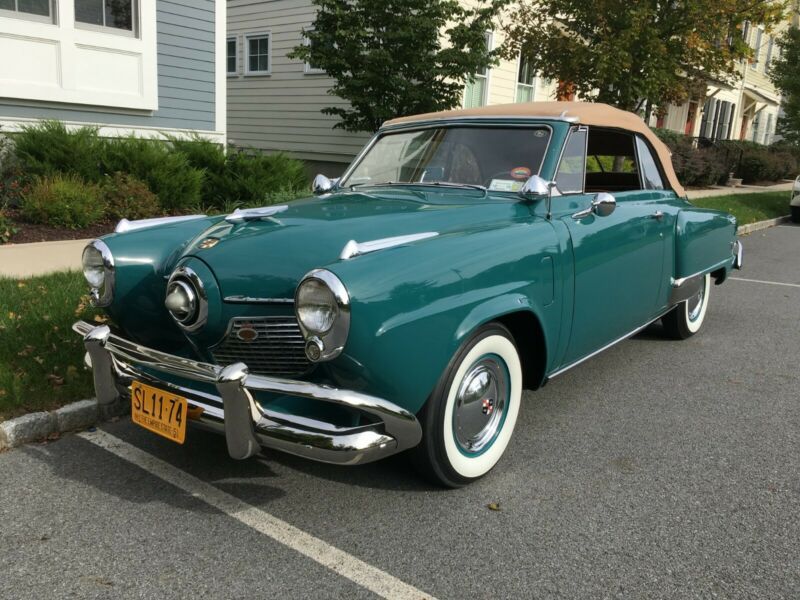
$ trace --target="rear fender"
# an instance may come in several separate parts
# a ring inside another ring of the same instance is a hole
[[[675,279],[687,278],[697,274],[708,272],[723,265],[732,263],[733,244],[736,238],[736,219],[732,216],[715,210],[698,208],[682,209],[677,218],[675,241]]]

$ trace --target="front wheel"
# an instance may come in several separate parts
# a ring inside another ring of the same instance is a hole
[[[709,303],[711,284],[711,275],[706,273],[699,292],[691,298],[679,304],[671,311],[662,318],[665,333],[669,337],[675,339],[686,339],[698,332],[704,321]]]
[[[423,439],[412,455],[417,468],[429,479],[438,484],[449,487],[460,487],[480,478],[491,470],[503,454],[509,442],[517,419],[522,393],[522,369],[519,355],[511,335],[506,328],[498,324],[490,324],[479,329],[454,356],[419,416],[423,430]]]
[[[791,209],[791,221],[795,223],[800,223],[800,206],[794,206],[794,205],[790,207]]]

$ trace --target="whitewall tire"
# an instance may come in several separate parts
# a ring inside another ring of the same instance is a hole
[[[686,339],[699,331],[705,319],[710,298],[711,282],[711,274],[706,274],[698,294],[679,304],[669,313],[662,318],[665,334],[674,339]]]
[[[495,466],[507,448],[515,426],[520,407],[522,391],[522,365],[513,338],[506,328],[498,324],[490,324],[479,329],[456,353],[419,416],[423,427],[423,439],[414,454],[416,464],[425,475],[436,483],[450,487],[462,486],[483,476]]]

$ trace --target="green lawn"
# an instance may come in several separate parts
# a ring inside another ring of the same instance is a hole
[[[79,336],[69,329],[78,318],[92,320],[97,312],[88,305],[87,287],[82,274],[74,271],[21,280],[0,278],[0,421],[27,412],[53,409],[73,401],[89,398],[94,396],[90,373],[83,368],[84,350]]]
[[[736,217],[739,225],[747,224],[788,215],[790,211],[789,207],[790,195],[789,191],[783,192],[771,192],[718,196],[689,200],[694,206],[710,208],[728,212]]]

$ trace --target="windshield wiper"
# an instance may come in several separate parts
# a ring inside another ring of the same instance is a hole
[[[442,187],[474,189],[483,192],[484,196],[487,196],[488,189],[484,186],[476,184],[472,184],[452,182],[396,182],[389,181],[381,183],[377,183],[361,182],[352,184],[348,187],[352,189],[361,186],[377,187],[384,186],[415,186],[438,187]]]

